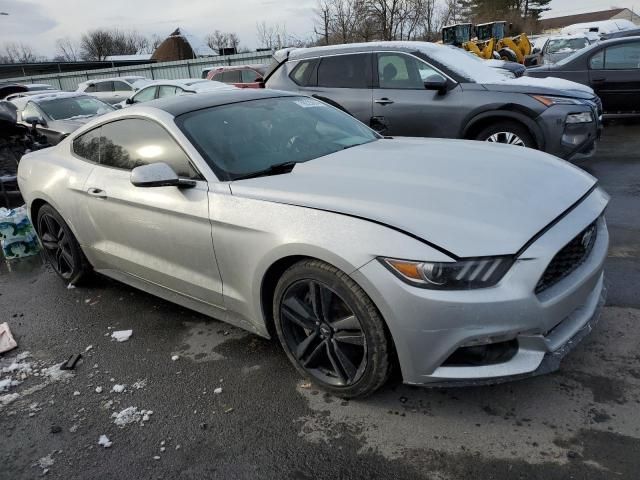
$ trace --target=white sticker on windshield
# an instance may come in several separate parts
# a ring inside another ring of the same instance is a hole
[[[312,99],[302,99],[300,100],[296,100],[295,103],[304,108],[322,107],[327,106],[323,103]]]

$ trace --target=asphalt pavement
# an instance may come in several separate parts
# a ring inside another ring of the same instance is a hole
[[[490,387],[431,389],[403,386],[396,379],[366,401],[344,401],[323,393],[300,378],[276,344],[99,276],[82,288],[69,289],[37,258],[0,267],[0,323],[7,320],[20,347],[0,356],[0,377],[21,381],[0,394],[0,479],[18,480],[43,476],[62,479],[384,479],[636,479],[640,477],[640,226],[640,122],[608,124],[596,157],[582,164],[613,197],[607,213],[612,243],[607,265],[608,301],[596,329],[564,361],[555,374]],[[84,356],[70,373],[61,372],[54,367],[78,352]],[[110,337],[114,331],[133,329],[131,339],[119,343]],[[101,435],[106,435],[112,444],[107,448],[98,444]]]

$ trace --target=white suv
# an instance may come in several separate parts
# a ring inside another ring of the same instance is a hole
[[[96,97],[105,102],[112,104],[120,102],[129,97],[137,89],[133,84],[141,80],[147,80],[143,76],[126,76],[104,79],[98,79],[86,81],[79,84],[77,90]]]

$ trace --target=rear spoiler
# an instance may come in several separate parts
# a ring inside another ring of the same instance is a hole
[[[297,48],[291,47],[275,51],[272,56],[272,63],[268,66],[263,78],[265,83],[269,78],[280,66],[288,61],[291,52]]]

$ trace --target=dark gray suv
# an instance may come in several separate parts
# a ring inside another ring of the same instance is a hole
[[[589,87],[559,79],[509,78],[504,73],[488,66],[485,62],[461,49],[424,42],[374,42],[277,51],[266,81],[267,88],[305,93],[344,110],[384,135],[459,138],[505,143],[536,148],[566,159],[575,159],[593,154],[601,129],[600,101]]]

